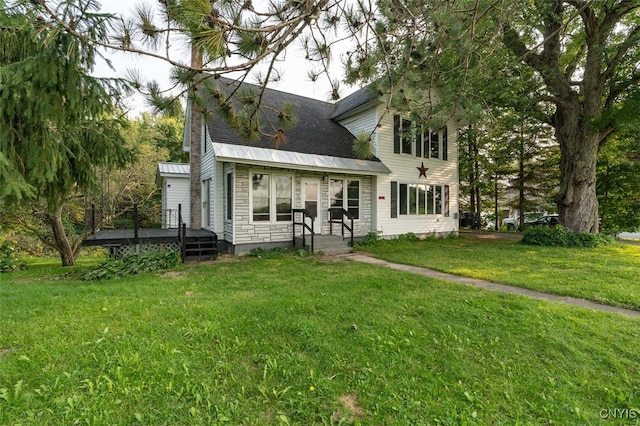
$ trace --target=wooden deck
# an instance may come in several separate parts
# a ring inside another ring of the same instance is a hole
[[[110,230],[102,230],[86,237],[83,243],[84,246],[103,246],[132,245],[136,244],[134,229],[112,229]],[[138,232],[138,244],[158,244],[176,242],[178,241],[178,229],[140,229]],[[187,229],[186,234],[187,238],[191,237],[210,236],[215,233],[207,230],[191,230]]]

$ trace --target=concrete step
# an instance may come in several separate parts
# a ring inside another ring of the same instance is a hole
[[[349,241],[348,239],[344,239],[340,236],[332,235],[316,235],[314,238],[314,253],[322,252],[326,254],[342,254],[350,252]],[[310,237],[307,237],[306,243],[307,245],[307,249],[310,249]]]

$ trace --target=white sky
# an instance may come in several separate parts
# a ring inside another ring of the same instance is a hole
[[[307,76],[307,72],[313,68],[311,64],[304,60],[304,53],[302,47],[294,44],[287,53],[287,59],[285,63],[279,65],[278,68],[281,72],[282,80],[276,85],[269,85],[275,89],[322,100],[328,100],[330,86],[326,79],[316,82],[311,82]],[[163,89],[169,88],[169,74],[170,66],[162,60],[120,52],[109,52],[105,55],[110,58],[115,69],[115,74],[106,64],[100,63],[96,66],[95,75],[125,77],[128,69],[135,69],[144,80],[157,80]],[[133,12],[135,6],[142,3],[153,4],[158,0],[102,0],[102,11],[120,14],[129,14]],[[135,116],[146,109],[143,98],[139,95],[135,95],[126,103],[131,109],[131,115]],[[343,75],[342,66],[338,58],[334,56],[333,61],[332,78],[341,80]],[[341,96],[345,96],[358,88],[356,87],[348,87],[341,83]]]

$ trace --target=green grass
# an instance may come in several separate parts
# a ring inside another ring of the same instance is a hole
[[[123,424],[243,425],[315,424],[411,425],[432,424],[599,424],[601,409],[633,414],[640,410],[640,321],[625,317],[480,290],[354,262],[324,262],[318,257],[272,259],[234,259],[105,282],[84,283],[75,274],[61,276],[57,267],[32,263],[30,270],[0,276],[0,424]]]
[[[466,238],[450,238],[441,240],[431,239],[415,242],[383,242],[365,249],[378,257],[388,261],[433,269],[458,275],[470,277],[552,293],[582,298],[596,302],[627,308],[640,309],[640,246],[614,244],[593,249],[531,246],[522,244],[517,241],[489,240]]]

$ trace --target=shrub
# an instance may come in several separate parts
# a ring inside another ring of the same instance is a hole
[[[249,257],[262,258],[269,258],[267,259],[276,258],[280,258],[290,251],[286,248],[282,247],[278,247],[270,249],[266,249],[258,247],[251,250],[248,254]]]
[[[397,239],[399,243],[400,242],[416,242],[418,239],[416,235],[413,233],[412,232],[408,233],[399,235]]]
[[[531,227],[526,230],[522,239],[522,243],[532,245],[551,246],[574,247],[580,247],[591,248],[609,244],[614,240],[611,237],[603,234],[579,233],[574,233],[561,226],[557,226],[552,228],[544,226]]]
[[[15,252],[15,248],[13,244],[7,241],[0,241],[0,273],[9,272],[24,268],[25,267],[24,263],[19,261]]]
[[[99,265],[96,269],[86,272],[82,276],[82,280],[89,281],[119,278],[131,275],[173,268],[178,265],[181,261],[180,253],[174,250],[167,250],[159,252],[151,252],[129,256],[124,259],[110,259]]]
[[[354,248],[368,247],[376,245],[381,241],[380,235],[381,233],[380,231],[377,231],[373,232],[368,232],[362,241],[354,241]]]

